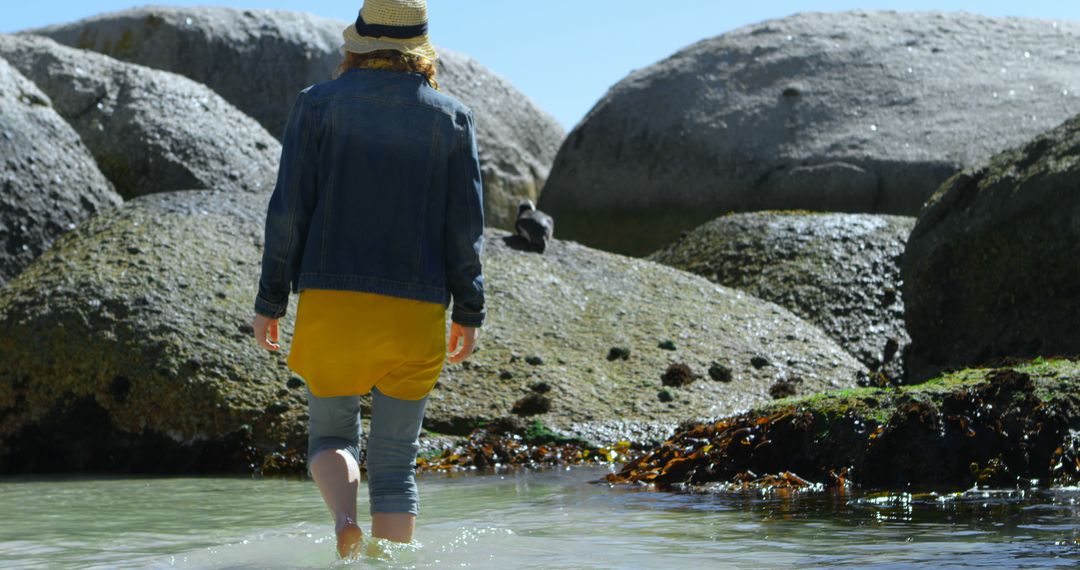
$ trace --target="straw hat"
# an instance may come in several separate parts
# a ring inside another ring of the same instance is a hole
[[[343,49],[348,52],[359,53],[390,49],[425,57],[435,62],[438,56],[428,37],[427,30],[427,0],[365,0],[355,23],[348,26],[343,32],[344,42]]]

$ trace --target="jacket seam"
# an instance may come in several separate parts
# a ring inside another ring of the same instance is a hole
[[[468,173],[471,159],[471,146],[465,149],[466,137],[467,133],[463,130],[459,136],[462,149],[461,157],[462,163],[462,180],[461,178],[462,188],[468,188],[469,177]],[[472,215],[472,207],[465,207],[468,218],[468,227],[471,228],[474,222]],[[467,114],[469,124],[467,127],[472,129],[474,121],[474,117],[471,111]],[[466,196],[466,204],[471,197]]]
[[[410,107],[420,108],[430,110],[449,117],[453,117],[453,111],[442,108],[439,106],[423,103],[416,103],[401,99],[388,97],[380,97],[367,95],[335,93],[326,96],[322,99],[313,102],[313,106],[322,106],[336,99],[358,99],[384,103],[388,102]]]
[[[356,291],[380,293],[397,293],[404,297],[443,303],[444,305],[448,302],[449,292],[445,287],[400,281],[377,277],[351,274],[338,274],[306,272],[300,275],[301,289],[308,288],[319,289],[323,288],[352,290]]]
[[[417,252],[413,270],[413,274],[418,276],[422,257],[424,251],[423,244],[425,235],[427,206],[430,200],[430,194],[432,190],[432,175],[434,167],[436,153],[440,139],[439,121],[432,121],[432,142],[429,151],[429,155],[427,173],[425,177],[426,186],[425,190],[422,194],[422,203],[420,209],[419,224],[419,228],[417,239]]]
[[[327,221],[327,217],[332,210],[332,206],[334,195],[334,185],[330,184],[327,187],[324,199],[325,203],[322,206],[322,223],[320,224],[319,241],[319,260],[318,262],[320,270],[326,266]],[[320,120],[320,124],[327,124],[330,131],[327,135],[331,141],[336,135],[334,128],[334,121],[332,117],[330,121]]]
[[[302,163],[304,154],[307,149],[308,135],[307,124],[297,126],[303,129],[302,140],[300,147],[291,157],[290,166],[294,173],[295,181],[290,193],[289,213],[287,227],[288,234],[284,254],[284,258],[279,271],[278,284],[283,281],[289,268],[290,262],[290,255],[295,231],[296,205],[302,184],[299,167]],[[306,95],[301,92],[298,104],[302,106],[306,104]],[[308,119],[308,113],[304,112],[302,122],[306,123]],[[291,282],[291,274],[289,280]]]

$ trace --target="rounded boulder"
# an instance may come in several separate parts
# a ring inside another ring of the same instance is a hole
[[[551,408],[533,418],[550,427],[590,438],[614,422],[670,425],[690,417],[711,417],[772,400],[768,389],[778,381],[796,382],[801,394],[854,386],[863,366],[818,328],[775,304],[659,263],[603,252],[570,241],[552,240],[544,254],[534,253],[520,238],[498,230],[488,230],[483,256],[488,317],[479,335],[479,351],[464,363],[447,366],[427,405],[429,430],[447,433],[468,433],[468,428],[512,413],[516,402],[543,384]],[[675,389],[664,385],[664,376],[674,363],[693,381]],[[728,371],[728,382],[712,380],[708,370],[722,367]],[[657,397],[665,388],[672,397],[668,402]],[[626,357],[610,358],[613,347]]]
[[[186,191],[143,196],[77,227],[0,292],[0,466],[23,471],[84,470],[180,472],[255,470],[280,456],[303,459],[306,443],[305,391],[286,366],[296,306],[282,320],[281,352],[269,353],[257,347],[252,336],[252,309],[260,268],[265,199],[249,193]],[[564,432],[587,434],[632,422],[653,425],[722,414],[770,400],[769,388],[779,380],[797,384],[799,394],[851,386],[865,368],[817,328],[774,304],[666,266],[594,250],[572,242],[553,241],[545,255],[534,254],[508,232],[489,230],[483,257],[489,314],[480,334],[479,351],[462,364],[446,365],[428,403],[425,428],[436,433],[466,434],[477,425],[510,415],[521,399],[541,390],[548,403],[530,419]],[[698,380],[668,391],[671,401],[658,400],[665,372],[676,362]],[[726,369],[725,381],[704,380],[712,367]],[[612,346],[629,347],[628,358],[608,359]],[[61,455],[41,453],[61,444],[71,452]]]
[[[119,194],[126,199],[155,192],[201,188],[269,193],[275,181],[281,146],[268,132],[208,88],[179,75],[123,62],[92,52],[70,48],[43,37],[0,35],[0,54],[51,98],[55,108],[75,129]]]
[[[54,246],[0,291],[0,472],[92,471],[117,472],[250,472],[277,451],[303,450],[306,443],[306,392],[291,383],[284,352],[270,353],[256,346],[252,332],[253,302],[260,269],[262,235],[260,222],[269,196],[235,192],[197,190],[146,195],[93,218],[60,237]],[[288,342],[292,316],[282,320],[283,341]]]
[[[901,292],[900,267],[906,241],[915,222],[915,218],[866,214],[825,214],[805,212],[759,212],[727,215],[700,226],[650,256],[652,260],[695,273],[720,284],[741,290],[783,306],[817,326],[872,370],[879,370],[897,381],[903,377],[902,355],[908,343]]]
[[[1069,356],[1080,355],[1080,248],[1080,115],[1024,145],[997,155],[986,165],[954,176],[929,200],[909,239],[903,265],[906,319],[912,342],[908,359],[908,376],[911,381],[924,381],[947,369],[1001,364],[1015,358]]]
[[[556,217],[563,237],[612,251],[644,255],[674,240],[679,233],[728,212],[799,209],[834,212],[914,215],[944,180],[963,168],[972,166],[1007,148],[1022,143],[1080,111],[1080,60],[1066,47],[1080,43],[1080,23],[935,12],[848,12],[798,14],[745,27],[694,44],[657,63],[636,71],[613,87],[575,128],[560,149],[539,206]]]
[[[56,113],[50,98],[0,57],[0,284],[13,277],[50,246],[55,239],[87,218],[123,201],[102,174],[76,132]]]

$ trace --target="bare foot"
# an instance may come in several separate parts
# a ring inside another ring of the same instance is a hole
[[[351,558],[359,555],[363,536],[362,531],[353,519],[346,518],[344,522],[336,528],[337,546],[339,557],[344,558]]]

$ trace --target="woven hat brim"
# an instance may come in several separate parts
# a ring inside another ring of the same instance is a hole
[[[342,47],[344,51],[362,54],[379,50],[396,50],[408,54],[421,56],[434,61],[438,60],[438,55],[427,35],[406,39],[401,39],[382,37],[378,38],[362,36],[358,33],[354,24],[350,24],[343,31],[344,43]]]

